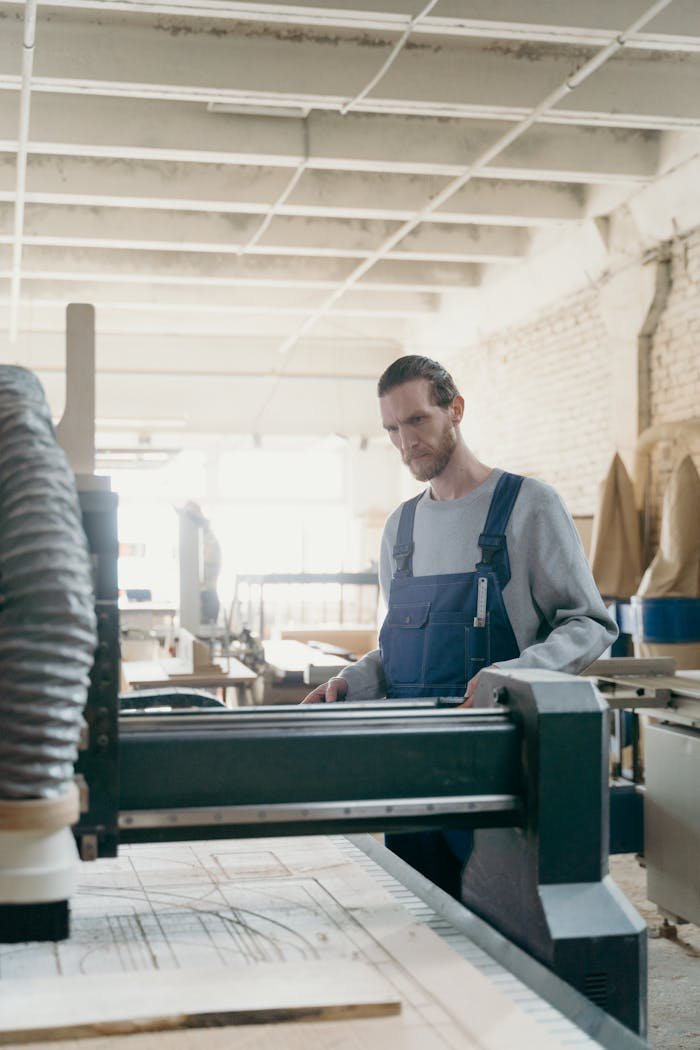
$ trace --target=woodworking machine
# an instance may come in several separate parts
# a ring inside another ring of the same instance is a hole
[[[608,876],[607,708],[591,682],[549,672],[490,672],[484,675],[484,686],[499,697],[494,709],[465,711],[430,700],[284,709],[278,708],[160,713],[136,712],[120,719],[118,829],[121,842],[206,838],[467,827],[476,829],[474,849],[463,874],[462,902],[636,1032],[645,1026],[646,927]]]
[[[115,855],[120,843],[227,837],[315,834],[458,827],[475,829],[475,847],[464,872],[462,898],[467,907],[634,1032],[646,1033],[646,926],[608,876],[608,709],[592,681],[546,672],[485,672],[477,701],[490,706],[468,711],[435,699],[285,708],[134,710],[119,716],[115,501],[111,493],[94,491],[82,495],[84,520],[94,560],[99,640],[86,714],[88,729],[76,770],[84,789],[83,814],[75,830],[82,859]]]

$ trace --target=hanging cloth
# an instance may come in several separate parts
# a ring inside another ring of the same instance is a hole
[[[594,518],[590,554],[589,558],[595,582],[603,596],[625,600],[635,593],[643,572],[642,548],[639,515],[635,505],[633,484],[620,456],[616,452],[607,474],[600,487],[598,504]]]
[[[642,597],[700,597],[700,477],[691,455],[686,455],[677,465],[673,471],[664,496],[662,514],[659,548],[653,560],[644,575],[637,592]]]

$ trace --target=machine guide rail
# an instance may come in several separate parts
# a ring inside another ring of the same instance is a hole
[[[340,830],[401,830],[447,826],[500,826],[521,824],[522,807],[517,728],[503,711],[451,710],[433,701],[322,705],[312,707],[126,713],[120,717],[120,840],[126,842],[204,837],[309,833],[327,833]]]

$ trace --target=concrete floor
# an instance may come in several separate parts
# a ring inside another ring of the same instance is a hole
[[[648,1041],[653,1050],[700,1050],[700,927],[690,924],[673,927],[666,926],[655,905],[646,899],[646,874],[633,854],[610,857],[610,872],[624,893],[646,920],[649,928],[649,1022]],[[675,930],[675,936],[664,936]]]

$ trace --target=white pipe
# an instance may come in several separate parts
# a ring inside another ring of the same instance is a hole
[[[251,250],[258,242],[279,210],[289,198],[308,166],[309,160],[308,120],[304,119],[303,126],[304,148],[304,156],[295,170],[292,176],[278,198],[273,202],[256,230],[247,242],[239,248],[238,255],[242,255]]]
[[[375,263],[379,261],[405,237],[430,216],[477,174],[525,132],[564,97],[576,88],[603,65],[610,57],[625,46],[628,37],[657,16],[664,9],[669,6],[672,0],[658,0],[613,41],[595,55],[541,101],[527,117],[512,127],[460,174],[450,181],[440,193],[430,201],[428,205],[404,223],[342,281],[292,335],[283,341],[278,351],[282,355],[288,354],[302,336],[316,324],[345,292],[349,290]],[[266,402],[260,413],[268,406]]]
[[[0,574],[3,596],[0,612],[0,665],[2,672],[0,715],[3,737],[0,749],[0,799],[48,798],[61,796],[72,779],[96,644],[92,567],[83,530],[74,476],[53,432],[49,408],[37,376],[16,366],[0,366],[0,415],[2,439],[0,446]]]
[[[436,5],[439,0],[430,0],[425,6],[409,23],[405,31],[395,45],[390,54],[378,71],[358,94],[341,107],[340,111],[342,115],[346,114],[369,94],[385,75],[404,47],[414,29],[430,12]]]
[[[17,150],[16,179],[10,305],[9,334],[10,341],[14,343],[17,339],[21,280],[27,157],[31,100],[31,83],[33,67],[37,11],[37,0],[26,0],[25,8],[19,124]]]

